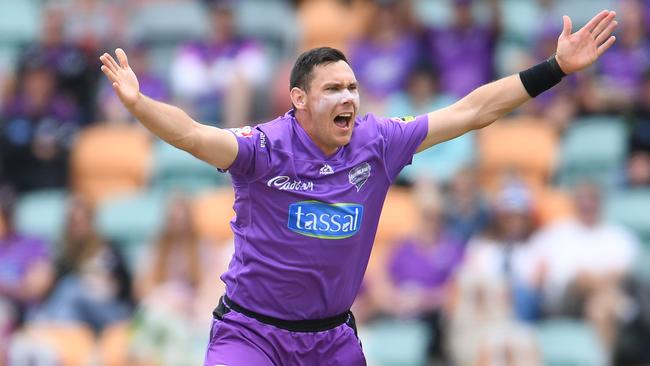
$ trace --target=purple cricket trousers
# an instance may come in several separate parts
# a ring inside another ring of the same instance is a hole
[[[365,366],[366,362],[360,343],[352,326],[347,323],[339,325],[332,329],[315,332],[296,332],[280,328],[260,321],[233,310],[227,309],[225,313],[217,315],[217,310],[211,327],[210,338],[205,359],[204,366],[292,366],[296,365],[315,366],[326,365]]]

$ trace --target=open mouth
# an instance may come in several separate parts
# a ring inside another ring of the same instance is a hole
[[[342,113],[337,115],[334,119],[334,122],[338,127],[343,128],[348,128],[350,127],[350,123],[352,119],[352,113],[348,112],[344,113]]]

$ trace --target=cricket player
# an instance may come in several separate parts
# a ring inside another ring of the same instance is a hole
[[[565,16],[556,54],[532,68],[480,87],[449,107],[416,117],[384,118],[369,114],[359,117],[359,85],[345,56],[334,48],[319,48],[308,51],[298,57],[291,74],[290,93],[293,108],[283,116],[258,126],[226,130],[197,123],[179,108],[153,100],[140,93],[137,79],[123,50],[116,49],[116,60],[106,53],[101,56],[102,69],[122,102],[141,123],[163,140],[230,174],[235,192],[235,218],[230,222],[235,238],[235,251],[228,269],[220,278],[226,283],[226,291],[215,311],[205,366],[296,365],[366,365],[350,309],[361,283],[369,258],[382,206],[389,186],[415,153],[473,130],[485,127],[530,99],[555,85],[566,75],[588,67],[614,43],[615,12],[604,10],[573,34],[570,17]]]

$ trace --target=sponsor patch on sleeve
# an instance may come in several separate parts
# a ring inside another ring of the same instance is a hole
[[[394,121],[397,122],[406,123],[414,121],[416,118],[413,116],[406,116],[402,117],[394,117],[390,119]]]
[[[253,136],[253,129],[249,126],[243,126],[245,127],[237,128],[230,128],[229,130],[233,132],[236,136],[241,137],[249,138]]]

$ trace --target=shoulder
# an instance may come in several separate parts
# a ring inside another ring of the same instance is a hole
[[[262,148],[277,150],[289,151],[293,137],[292,120],[285,115],[277,118],[268,122],[262,123],[256,126],[252,131],[256,141],[259,141],[259,147]]]

